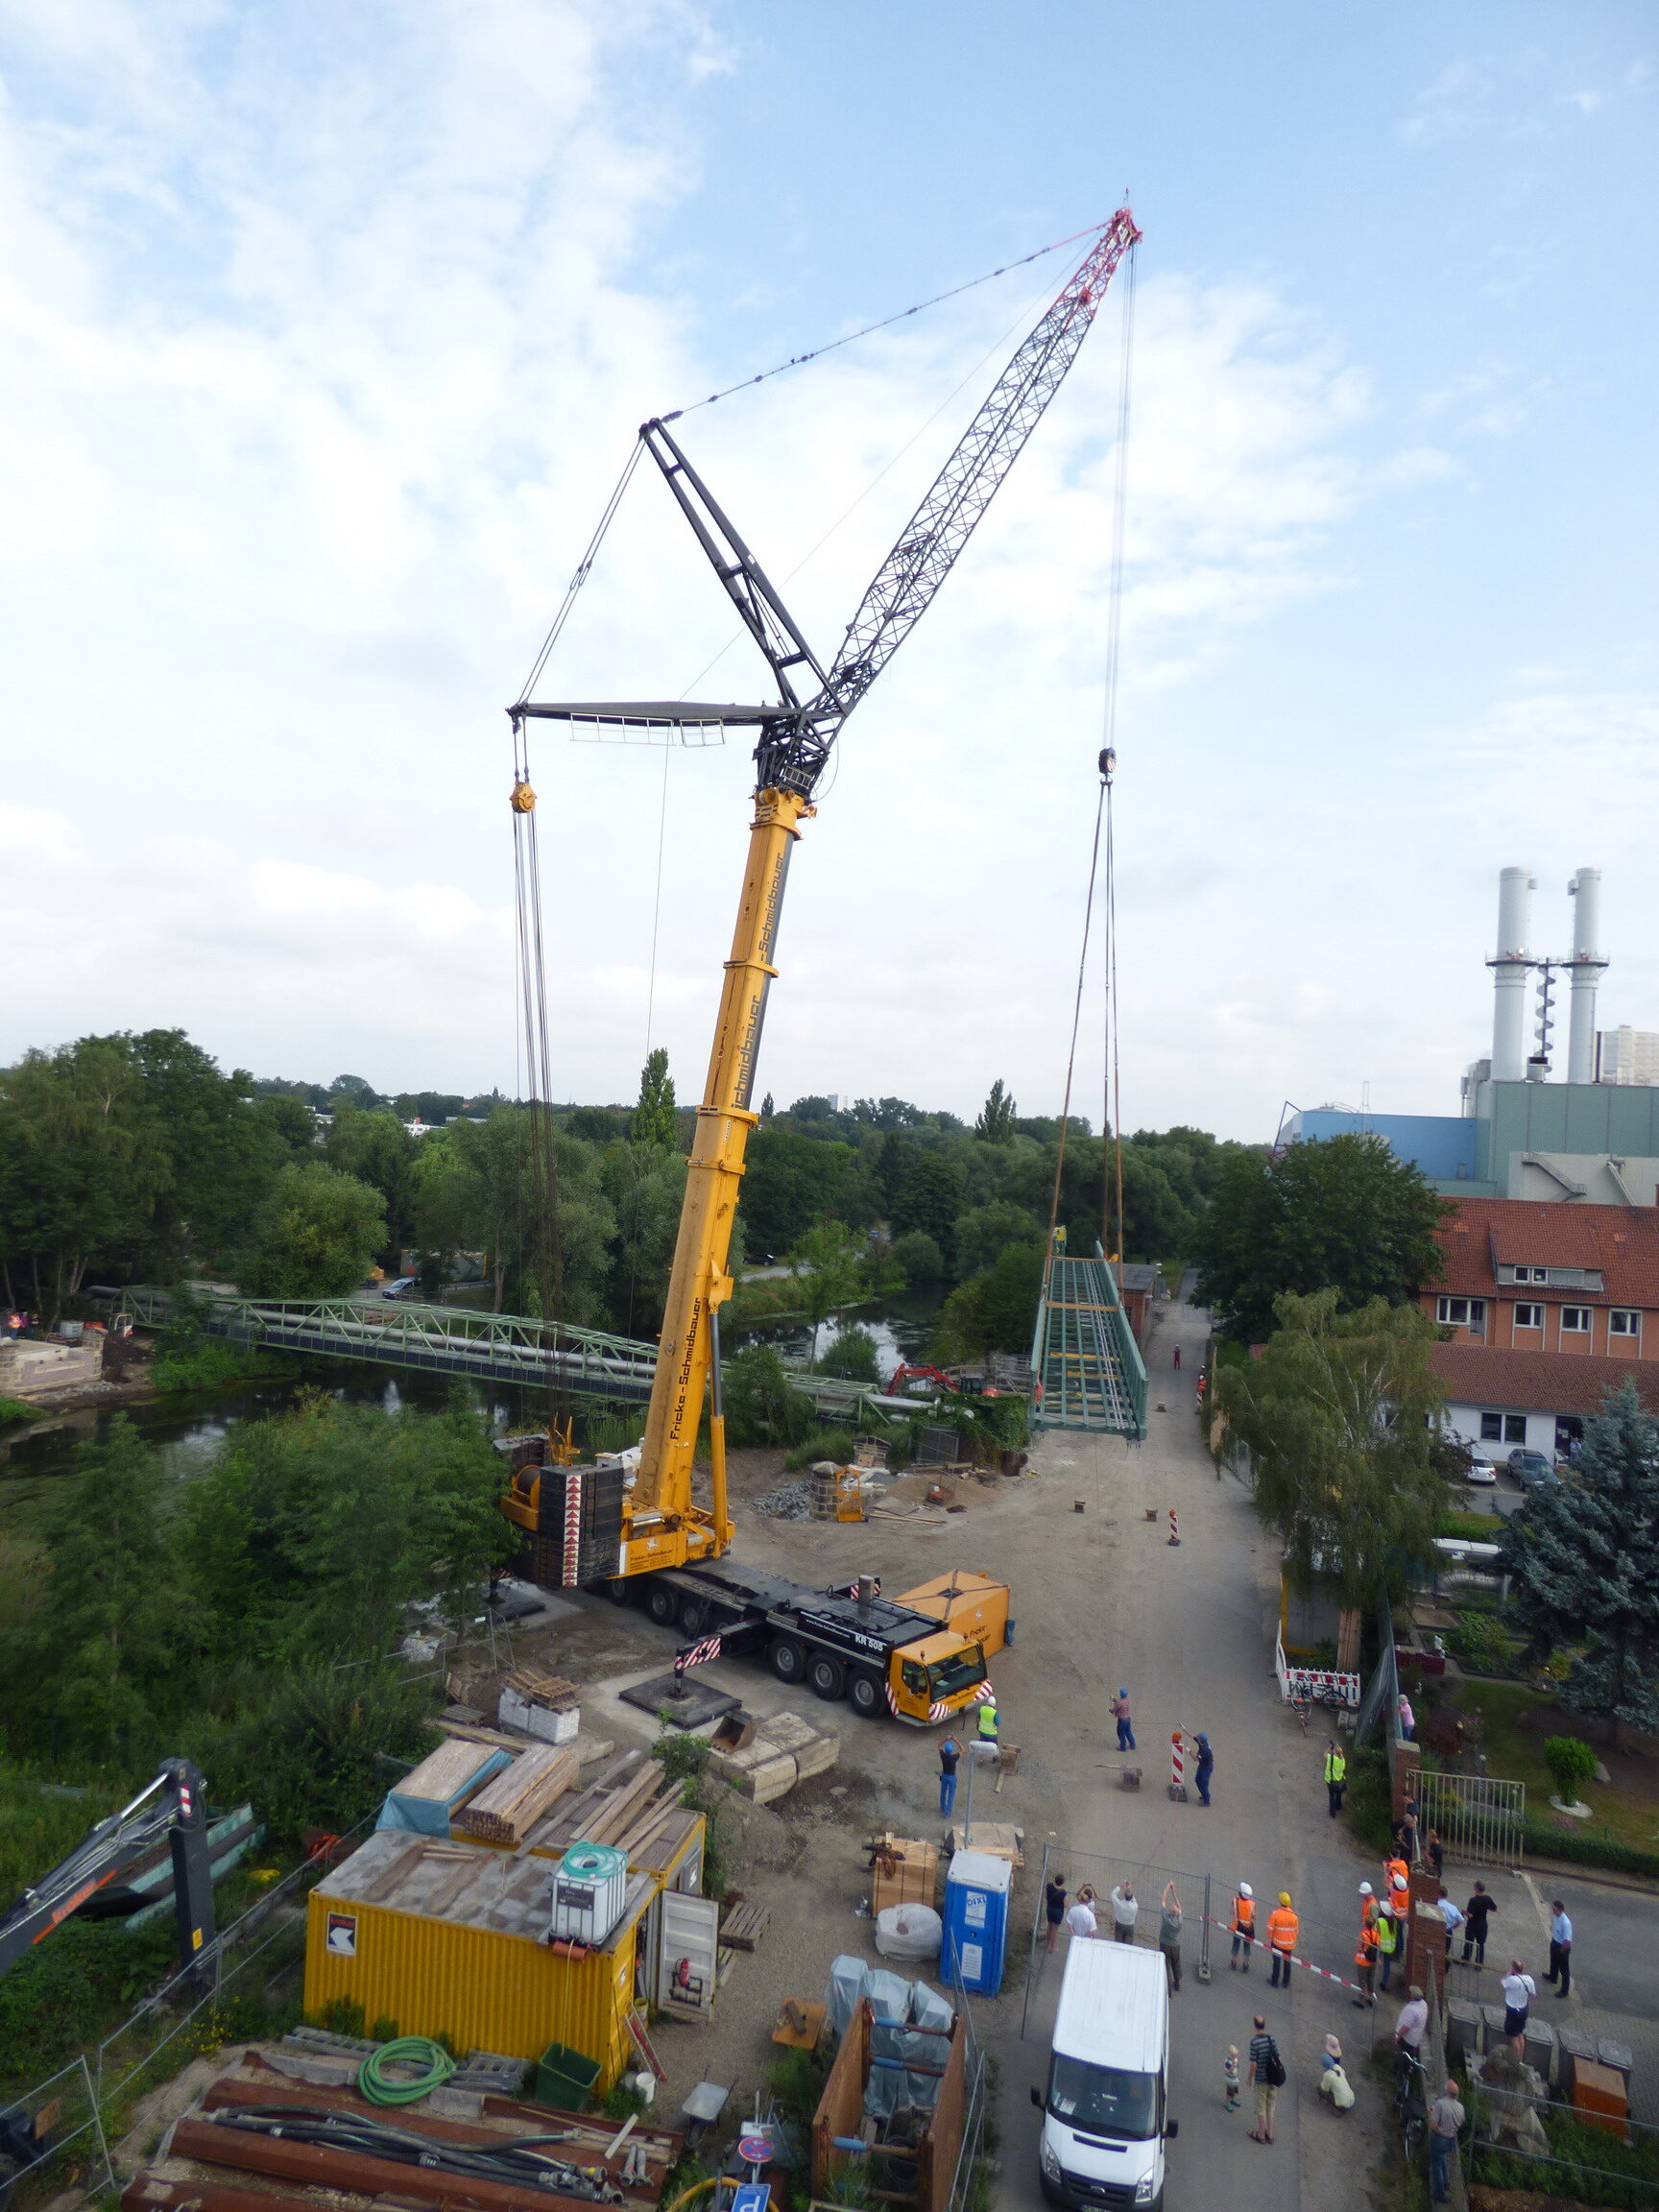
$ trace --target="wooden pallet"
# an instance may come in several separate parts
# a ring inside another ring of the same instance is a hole
[[[733,1909],[726,1917],[720,1931],[720,1943],[739,1950],[752,1952],[757,1949],[767,1929],[771,1916],[771,1907],[746,1902]]]
[[[717,1953],[717,1988],[723,1988],[742,1954],[736,1949],[722,1944]]]

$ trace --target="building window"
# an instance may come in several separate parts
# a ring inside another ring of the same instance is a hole
[[[1506,1414],[1491,1411],[1480,1414],[1480,1432],[1482,1441],[1500,1442],[1512,1445],[1525,1445],[1527,1438],[1526,1415]]]
[[[1563,1334],[1588,1334],[1591,1328],[1591,1310],[1583,1307],[1563,1306],[1560,1310],[1560,1327]]]
[[[1479,1330],[1483,1328],[1485,1308],[1484,1300],[1442,1295],[1437,1299],[1437,1320],[1443,1324]]]
[[[1544,1325],[1544,1309],[1541,1304],[1517,1302],[1514,1310],[1514,1325],[1517,1330],[1542,1330]]]
[[[1609,1321],[1609,1333],[1611,1336],[1631,1339],[1640,1338],[1642,1314],[1639,1310],[1610,1310]]]
[[[1518,1283],[1533,1283],[1544,1284],[1548,1279],[1548,1268],[1542,1265],[1535,1266],[1521,1264],[1513,1268],[1513,1280]]]

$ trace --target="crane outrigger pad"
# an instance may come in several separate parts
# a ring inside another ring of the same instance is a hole
[[[1051,1253],[1045,1277],[1031,1356],[1034,1380],[1032,1426],[1084,1430],[1141,1439],[1145,1435],[1147,1376],[1118,1292],[1113,1267],[1104,1258],[1071,1259],[1059,1247]]]

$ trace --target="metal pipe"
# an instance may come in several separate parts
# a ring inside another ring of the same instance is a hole
[[[1596,1040],[1597,996],[1599,976],[1609,963],[1599,948],[1600,870],[1581,867],[1568,887],[1575,901],[1574,954],[1570,965],[1571,980],[1568,1082],[1588,1085],[1596,1080]]]
[[[1527,949],[1531,893],[1536,883],[1527,868],[1511,866],[1501,871],[1497,953],[1487,964],[1494,973],[1494,1020],[1491,1079],[1496,1082],[1518,1082],[1526,1079],[1526,992],[1530,960]]]

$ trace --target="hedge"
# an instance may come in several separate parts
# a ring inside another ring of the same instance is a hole
[[[1659,1879],[1659,1853],[1623,1843],[1607,1835],[1567,1831],[1529,1814],[1525,1821],[1524,1838],[1526,1848],[1545,1857]]]

